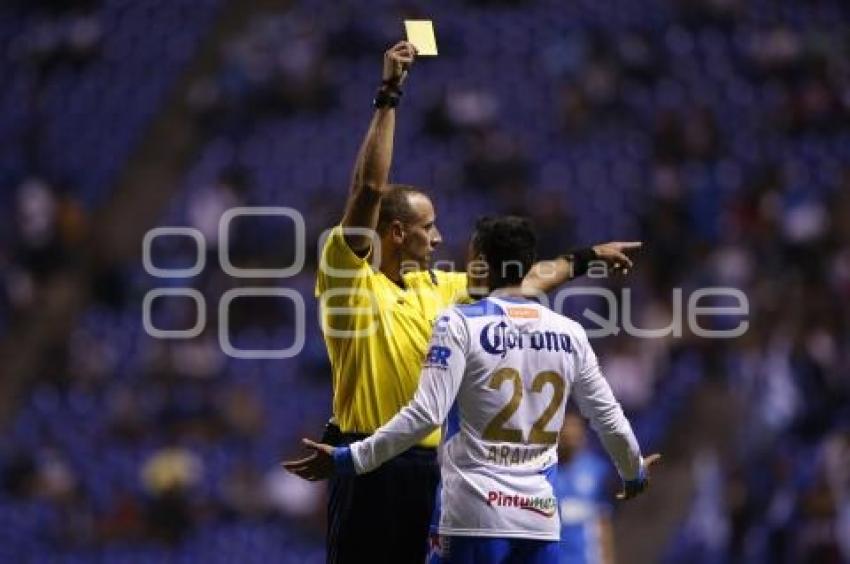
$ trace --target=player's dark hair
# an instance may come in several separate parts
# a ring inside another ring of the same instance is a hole
[[[412,223],[416,218],[415,213],[410,203],[410,196],[416,194],[421,194],[427,197],[427,193],[421,189],[410,185],[392,184],[386,193],[382,196],[380,206],[377,227],[377,231],[379,235],[384,235],[393,221],[397,220],[404,224]]]
[[[489,286],[491,290],[513,285],[518,285],[530,270],[536,259],[536,237],[530,221],[526,218],[515,216],[499,216],[497,217],[482,217],[477,221],[472,241],[474,251],[483,255],[488,267]]]

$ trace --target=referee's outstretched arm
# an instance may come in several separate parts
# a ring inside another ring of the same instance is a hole
[[[597,265],[602,267],[607,276],[608,272],[625,275],[635,265],[627,253],[635,251],[641,247],[642,243],[638,241],[621,242],[621,241],[598,244],[588,248],[577,249],[554,259],[540,261],[535,263],[522,282],[522,291],[531,296],[552,291],[562,284],[579,277],[587,273],[591,265]]]
[[[381,198],[387,188],[389,171],[392,159],[395,124],[395,108],[401,95],[400,88],[416,56],[416,49],[410,42],[400,41],[384,54],[382,84],[375,98],[375,111],[357,157],[352,176],[351,188],[342,222],[343,228],[364,228],[374,231],[377,226]],[[347,232],[344,237],[350,248],[360,255],[365,255],[369,250],[371,239],[368,232],[353,234]]]

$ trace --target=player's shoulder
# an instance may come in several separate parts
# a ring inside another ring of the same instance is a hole
[[[517,320],[540,319],[550,324],[557,324],[569,328],[572,332],[583,331],[583,326],[566,316],[552,310],[548,307],[535,300],[524,298],[488,297],[471,303],[454,305],[453,309],[461,316],[467,319],[498,317],[505,317]]]
[[[585,330],[582,325],[573,319],[563,314],[548,310],[557,321],[561,325],[572,334],[582,335],[585,334]]]
[[[541,320],[546,325],[558,327],[561,331],[575,335],[583,335],[585,331],[582,325],[565,314],[555,311],[546,305],[537,302],[533,302],[538,309]]]
[[[534,300],[520,297],[490,296],[471,303],[456,306],[458,312],[467,318],[506,317],[516,319],[539,319],[551,310]]]
[[[505,315],[505,310],[501,305],[491,298],[485,298],[474,302],[466,304],[457,304],[450,309],[462,318],[467,320],[470,319],[490,317],[499,317]]]
[[[471,303],[457,304],[449,308],[462,318],[469,320],[473,320],[497,317],[505,317],[515,319],[539,319],[547,324],[560,326],[566,332],[574,334],[584,334],[584,329],[582,325],[569,317],[555,311],[535,300],[520,298],[487,297]]]
[[[476,332],[482,327],[491,322],[505,317],[505,310],[500,304],[489,298],[485,298],[471,303],[457,303],[444,310],[439,314],[435,324],[435,330],[441,330],[452,326],[463,327],[463,332],[468,334]]]

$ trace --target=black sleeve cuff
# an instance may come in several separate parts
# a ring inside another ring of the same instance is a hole
[[[577,278],[586,274],[589,269],[591,262],[597,260],[597,255],[592,247],[576,249],[563,256],[572,262],[572,270],[573,278]]]

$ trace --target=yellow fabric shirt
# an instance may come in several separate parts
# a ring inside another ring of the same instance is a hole
[[[411,400],[417,387],[421,367],[437,313],[452,304],[467,299],[467,274],[441,271],[419,271],[404,275],[406,289],[401,288],[370,265],[370,257],[360,258],[350,248],[344,238],[341,225],[333,229],[324,246],[317,275],[316,296],[320,302],[322,329],[332,368],[334,393],[333,414],[343,432],[372,433],[394,416]],[[433,447],[439,443],[440,434],[438,429],[420,444]]]

